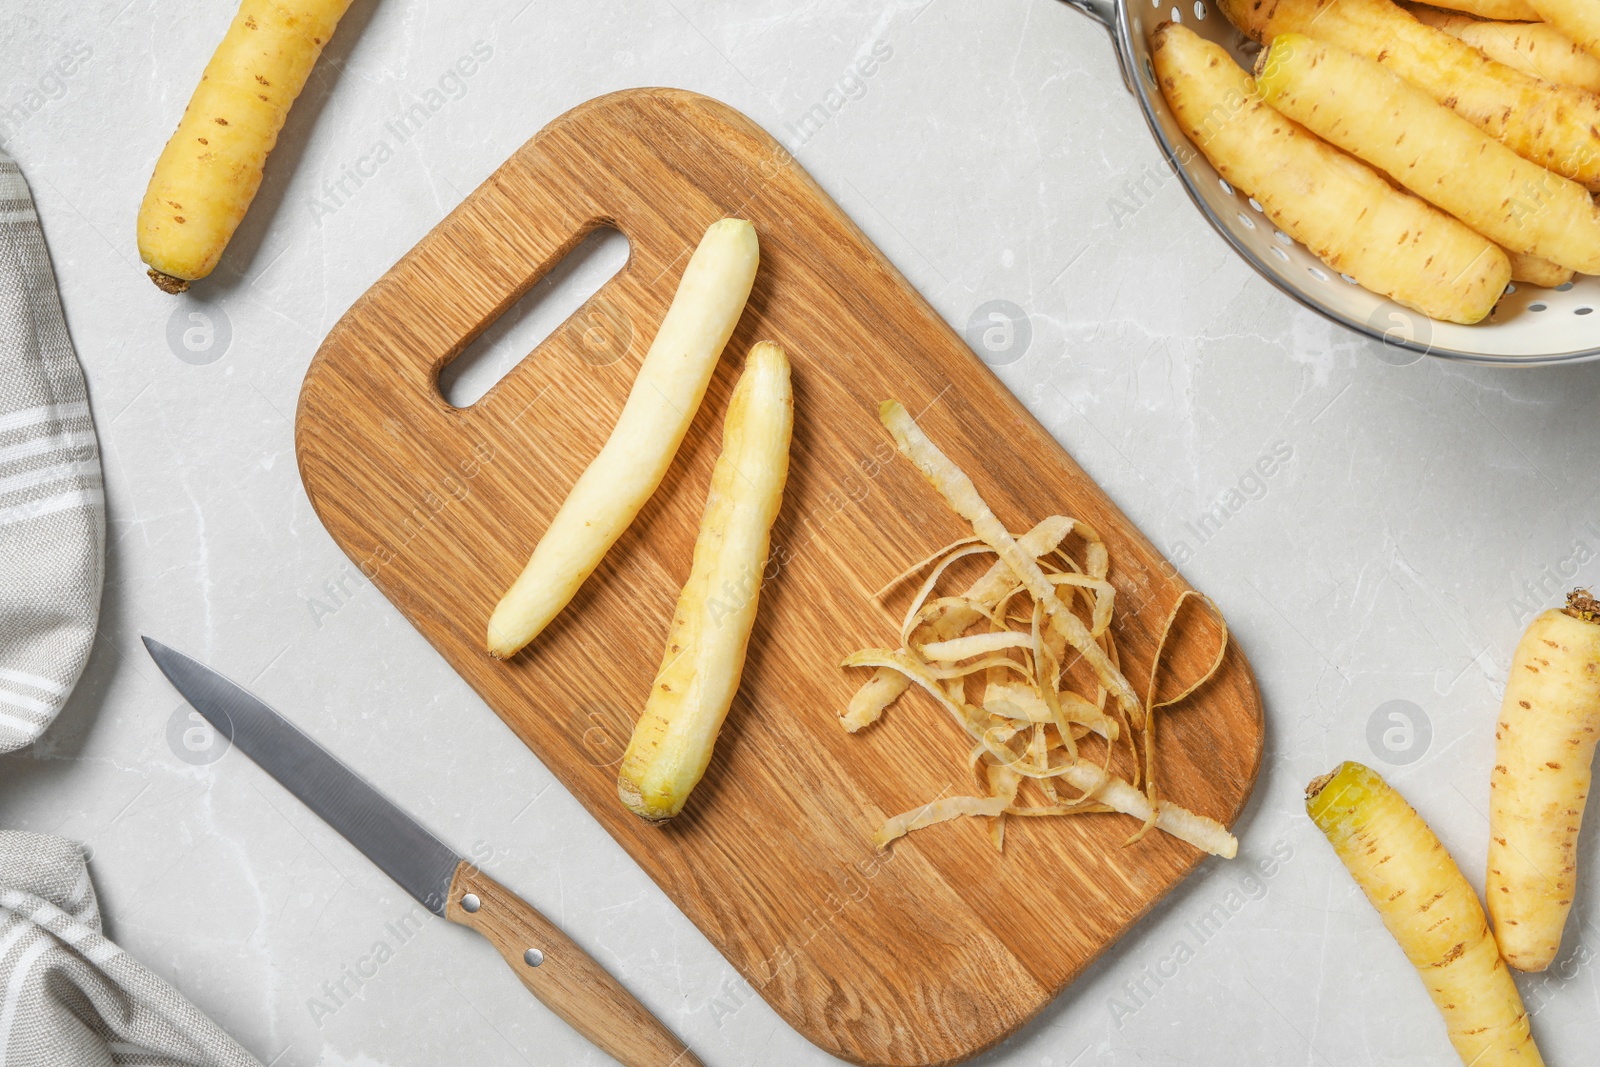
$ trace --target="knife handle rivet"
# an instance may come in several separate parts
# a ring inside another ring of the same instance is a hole
[[[481,902],[478,896],[471,893],[467,893],[462,898],[460,903],[463,910],[469,913],[475,913],[481,908]]]
[[[530,948],[525,951],[524,958],[525,962],[531,967],[537,967],[541,965],[544,959],[543,953],[538,948]]]

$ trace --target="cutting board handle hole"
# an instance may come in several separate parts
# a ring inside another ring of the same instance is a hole
[[[634,338],[630,317],[604,299],[592,299],[627,263],[631,249],[627,238],[615,228],[604,225],[590,233],[440,371],[439,388],[446,402],[459,409],[475,403],[552,335],[565,330],[573,331],[579,357],[599,367],[625,357]]]

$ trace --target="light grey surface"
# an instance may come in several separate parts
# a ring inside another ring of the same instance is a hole
[[[0,762],[0,816],[8,826],[85,840],[113,936],[268,1060],[282,1065],[579,1064],[604,1061],[528,996],[481,939],[436,920],[235,752],[207,765],[171,691],[137,644],[143,630],[247,683],[441,835],[562,925],[714,1065],[825,1063],[826,1059],[735,983],[729,966],[333,546],[310,509],[295,471],[291,421],[303,372],[322,335],[361,292],[539,126],[581,100],[622,86],[674,84],[726,99],[774,132],[958,329],[990,299],[1026,308],[1032,343],[999,373],[1133,519],[1226,611],[1267,695],[1268,751],[1236,864],[1211,863],[1026,1029],[981,1062],[1057,1067],[1109,1064],[1455,1064],[1436,1014],[1402,956],[1300,810],[1303,783],[1345,757],[1379,765],[1430,820],[1481,888],[1494,710],[1524,613],[1575,581],[1600,580],[1600,489],[1594,408],[1600,367],[1512,372],[1382,360],[1382,350],[1296,308],[1232,256],[1171,180],[1120,81],[1103,30],[1054,0],[495,2],[358,1],[291,118],[258,200],[216,277],[196,289],[211,303],[213,350],[204,353],[205,323],[169,321],[177,304],[146,281],[133,248],[133,218],[150,170],[233,6],[118,0],[46,8],[0,0],[0,133],[33,184],[104,446],[110,531],[103,631],[80,692],[36,748]],[[1575,1065],[1591,1058],[1600,1003],[1600,865],[1592,823],[1561,972],[1523,982],[1549,1062]],[[315,209],[325,185],[371,152],[392,119],[482,40],[494,54],[346,203]],[[1411,701],[1431,722],[1431,745],[1409,766],[1385,764],[1367,743],[1369,717],[1393,700]],[[870,80],[844,82],[850,64],[881,40],[893,51]],[[92,54],[59,83],[48,71],[79,42]],[[1290,856],[1264,881],[1247,872],[1276,849]],[[791,126],[820,103],[828,117],[805,135]],[[1249,474],[1274,449],[1287,454],[1267,479]]]
[[[214,670],[146,636],[141,640],[159,669],[194,710],[206,719],[218,745],[225,745],[248,757],[288,792],[317,815],[433,914],[444,917],[451,885],[462,858],[354,771],[263,701]]]

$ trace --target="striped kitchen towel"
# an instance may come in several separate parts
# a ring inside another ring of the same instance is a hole
[[[30,192],[15,162],[0,152],[0,754],[36,741],[63,707],[87,660],[97,624],[104,560],[104,497],[100,463],[84,378],[68,335],[53,273]]]
[[[0,832],[0,1065],[24,1067],[260,1067],[259,1061],[171,986],[104,936],[97,902],[84,855],[78,846],[64,838],[20,832]]]

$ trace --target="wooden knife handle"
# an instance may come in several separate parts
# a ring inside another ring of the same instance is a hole
[[[447,920],[473,929],[493,943],[509,966],[534,996],[580,1033],[626,1067],[703,1067],[700,1060],[637,1000],[622,985],[539,912],[470,863],[463,860],[453,875],[446,911]]]

